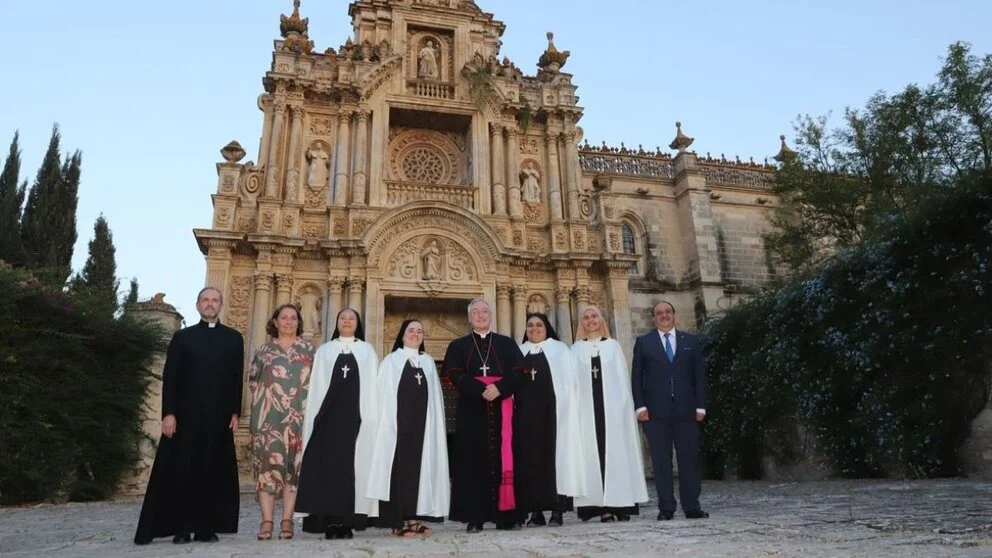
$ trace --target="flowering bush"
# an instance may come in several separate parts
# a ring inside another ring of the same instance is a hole
[[[114,492],[123,473],[135,464],[139,456],[139,443],[144,435],[141,428],[142,407],[150,377],[147,366],[163,344],[160,329],[124,315],[120,320],[88,311],[76,297],[34,281],[23,271],[0,270],[0,505],[51,499],[91,500],[105,498]]]
[[[987,180],[939,198],[907,215],[892,217],[886,238],[842,251],[814,272],[798,276],[732,309],[721,319],[706,323],[702,332],[708,360],[710,399],[704,438],[704,453],[710,477],[732,472],[747,477],[761,477],[763,458],[788,461],[800,455],[800,432],[809,438],[838,475],[854,477],[932,477],[958,474],[957,451],[969,433],[969,423],[987,402],[992,356],[992,273],[992,184]]]

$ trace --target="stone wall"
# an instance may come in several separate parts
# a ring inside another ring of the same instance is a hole
[[[726,206],[714,205],[714,215],[717,227],[718,251],[721,262],[722,283],[754,287],[758,287],[767,283],[775,278],[776,270],[770,265],[763,236],[772,229],[767,217],[767,210],[749,208],[737,206]]]

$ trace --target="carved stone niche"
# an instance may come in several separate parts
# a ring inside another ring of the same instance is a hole
[[[324,304],[323,291],[320,286],[313,282],[307,282],[298,289],[294,298],[294,302],[300,310],[303,320],[304,337],[319,337],[322,330],[321,313]]]
[[[547,298],[543,294],[535,293],[528,298],[526,310],[528,314],[533,313],[541,313],[547,315],[550,308]]]

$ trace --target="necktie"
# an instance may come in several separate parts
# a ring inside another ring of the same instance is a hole
[[[671,363],[674,359],[674,352],[671,343],[670,339],[671,333],[664,333],[665,343],[665,347],[667,358]],[[672,399],[674,400],[674,370],[672,370],[669,380],[670,380],[670,394]]]

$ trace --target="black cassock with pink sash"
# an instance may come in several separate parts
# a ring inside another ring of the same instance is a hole
[[[513,481],[512,426],[513,394],[519,384],[523,367],[523,357],[516,343],[509,337],[490,332],[485,338],[473,333],[453,341],[448,347],[444,361],[444,373],[448,375],[459,394],[456,410],[455,433],[450,459],[452,476],[451,504],[449,518],[453,521],[469,523],[493,522],[498,523],[513,523],[522,520],[526,510],[518,510],[515,503],[519,499]],[[482,393],[490,383],[496,385],[502,395],[491,403],[482,398]]]

